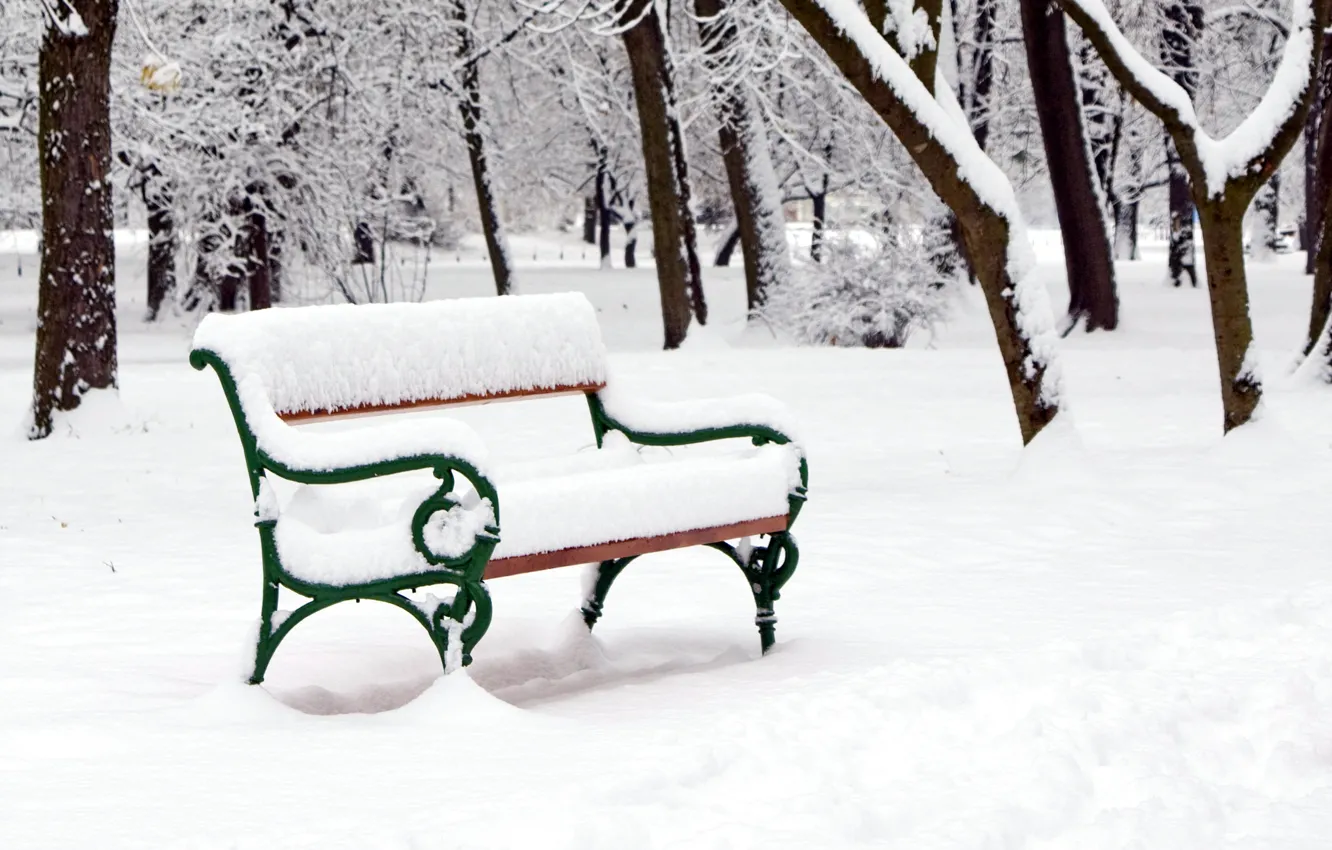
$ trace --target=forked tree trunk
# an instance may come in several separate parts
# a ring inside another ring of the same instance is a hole
[[[780,285],[789,275],[789,259],[779,199],[775,198],[775,182],[763,120],[746,90],[734,83],[713,92],[720,118],[719,139],[743,254],[748,309],[751,313],[761,305],[770,286]],[[738,33],[734,18],[735,12],[724,0],[695,0],[706,66],[716,79],[721,78],[727,57],[738,49]],[[717,265],[723,265],[719,251]]]
[[[34,440],[51,434],[54,412],[77,409],[87,390],[117,387],[117,349],[111,171],[111,134],[109,110],[111,50],[117,21],[118,0],[72,0],[83,26],[47,24],[41,43],[38,70],[39,116],[38,142],[43,226],[34,370],[32,418],[28,436]]]
[[[1013,279],[1015,252],[1010,223],[1003,211],[994,207],[959,172],[959,154],[936,138],[929,121],[907,104],[900,93],[886,81],[880,66],[870,60],[860,45],[873,24],[857,25],[854,36],[816,0],[782,0],[783,6],[794,16],[851,84],[893,132],[939,196],[958,218],[965,249],[984,292],[1008,378],[1015,410],[1024,443],[1029,443],[1058,413],[1057,393],[1047,383],[1053,352],[1036,346],[1049,315],[1037,306],[1020,317],[1020,302],[1028,284]],[[934,109],[934,120],[946,121],[941,109]]]
[[[493,184],[483,131],[478,57],[474,55],[474,40],[464,0],[455,0],[453,7],[453,19],[457,25],[459,37],[457,56],[462,60],[460,108],[463,130],[463,139],[467,149],[485,242],[498,296],[510,294],[513,288],[513,274]]]
[[[1244,213],[1255,196],[1277,171],[1281,161],[1300,136],[1316,91],[1315,80],[1322,58],[1323,37],[1313,38],[1313,48],[1305,61],[1308,77],[1299,89],[1279,91],[1279,95],[1292,98],[1291,107],[1275,123],[1254,132],[1263,133],[1250,143],[1246,160],[1233,165],[1219,182],[1209,175],[1194,111],[1161,94],[1140,76],[1141,57],[1125,47],[1124,37],[1102,19],[1084,9],[1078,0],[1059,0],[1067,12],[1077,22],[1121,85],[1162,121],[1175,144],[1182,167],[1187,170],[1203,230],[1206,266],[1223,406],[1223,427],[1226,433],[1250,421],[1261,399],[1261,387],[1250,352],[1253,335],[1249,310],[1243,246]],[[1311,20],[1295,19],[1290,44],[1298,50],[1296,26],[1301,28],[1300,36],[1323,33],[1332,14],[1332,1],[1313,0]],[[1187,25],[1200,27],[1201,11]],[[1297,52],[1288,52],[1282,61],[1301,58]],[[1184,8],[1185,4],[1174,4],[1168,10]]]
[[[1112,257],[1095,169],[1089,155],[1089,145],[1082,113],[1082,94],[1074,71],[1063,15],[1050,0],[1021,0],[1021,14],[1031,82],[1046,155],[1063,242],[1070,299],[1068,310],[1069,327],[1084,319],[1086,330],[1114,330],[1118,321],[1118,306]]]
[[[677,349],[685,339],[691,319],[691,279],[702,273],[691,267],[689,242],[693,225],[682,213],[685,208],[677,167],[675,131],[672,127],[668,77],[670,73],[661,23],[651,0],[622,0],[618,7],[619,20],[626,24],[636,22],[622,33],[629,60],[640,127],[664,329],[664,348]],[[698,264],[695,252],[692,264]]]

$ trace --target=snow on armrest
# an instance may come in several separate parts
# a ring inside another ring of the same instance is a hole
[[[278,417],[259,383],[249,378],[238,387],[238,396],[258,450],[265,459],[294,471],[318,473],[422,456],[441,456],[464,462],[485,476],[488,454],[485,444],[473,429],[461,422],[449,419],[409,420],[387,420],[345,431],[327,432],[297,429]]]
[[[651,402],[626,396],[623,392],[608,387],[596,395],[606,415],[612,422],[629,430],[644,434],[686,434],[699,431],[748,427],[773,431],[800,447],[798,428],[789,409],[778,400],[765,394],[753,393],[724,398],[695,399],[676,402]]]

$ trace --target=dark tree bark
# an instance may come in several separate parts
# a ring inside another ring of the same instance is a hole
[[[1182,164],[1173,142],[1167,140],[1167,160],[1169,171],[1169,221],[1168,274],[1171,285],[1181,287],[1187,275],[1193,288],[1198,286],[1194,237],[1195,207],[1189,183],[1189,174]],[[1162,59],[1167,71],[1191,98],[1196,94],[1198,78],[1194,60],[1194,47],[1202,32],[1204,19],[1202,5],[1194,0],[1169,0],[1164,10],[1166,24],[1162,37]]]
[[[1199,284],[1196,268],[1196,258],[1194,234],[1194,221],[1196,212],[1189,183],[1188,173],[1181,162],[1173,142],[1167,139],[1168,195],[1168,245],[1167,258],[1168,278],[1171,286],[1183,287],[1185,276],[1192,287],[1197,288]]]
[[[503,228],[495,195],[483,130],[479,70],[479,57],[475,55],[473,32],[469,22],[465,0],[455,0],[452,9],[459,37],[457,55],[463,64],[460,76],[461,88],[459,104],[463,128],[463,138],[468,154],[483,232],[497,293],[501,295],[509,295],[513,288],[513,273],[505,243]]]
[[[893,132],[939,196],[957,217],[966,249],[984,293],[1007,374],[1023,442],[1028,444],[1058,413],[1057,401],[1045,386],[1048,362],[1033,348],[1033,340],[1020,318],[1013,294],[1018,288],[1010,273],[1010,223],[1003,212],[991,206],[959,172],[959,160],[934,136],[928,123],[908,106],[842,26],[815,0],[781,0],[784,7],[794,16],[850,83]],[[928,91],[934,81],[918,78]]]
[[[111,171],[110,87],[109,70],[118,9],[118,0],[73,0],[67,5],[57,4],[57,21],[48,22],[41,42],[38,73],[39,109],[38,143],[43,229],[30,439],[42,438],[51,434],[54,412],[77,409],[87,390],[117,387],[117,350]],[[67,11],[72,8],[82,23],[77,27]]]
[[[1315,211],[1312,218],[1316,223],[1311,229],[1312,243],[1309,253],[1314,278],[1310,322],[1303,351],[1306,356],[1312,356],[1321,336],[1332,333],[1332,259],[1332,121],[1326,111],[1332,99],[1327,98],[1327,77],[1323,81],[1324,107],[1325,113],[1319,123],[1319,135],[1315,145],[1316,157],[1315,170]],[[1332,364],[1332,344],[1325,340],[1318,355],[1324,362]],[[1327,72],[1332,62],[1332,42],[1326,40],[1323,70]],[[1332,380],[1332,371],[1327,371],[1328,376]]]
[[[726,237],[722,242],[719,247],[715,257],[714,265],[718,267],[728,267],[736,247],[739,245],[741,236],[739,228],[737,227],[730,230]]]
[[[761,305],[770,286],[778,285],[784,280],[788,266],[787,247],[780,207],[774,209],[775,199],[768,197],[764,189],[774,181],[762,116],[754,108],[745,89],[733,84],[713,89],[720,120],[719,140],[736,218],[737,231],[743,251],[748,309],[751,313]],[[706,66],[715,79],[721,78],[730,55],[738,49],[738,34],[733,11],[724,0],[695,0]],[[723,247],[727,261],[731,252]],[[718,266],[723,255],[718,253]]]
[[[1324,231],[1323,204],[1332,186],[1332,156],[1323,146],[1329,129],[1327,118],[1332,108],[1332,34],[1325,37],[1316,98],[1305,126],[1305,224],[1303,229],[1306,254],[1306,274],[1314,274],[1320,234]],[[1316,332],[1310,335],[1308,346],[1312,347]]]
[[[583,240],[586,244],[596,244],[598,213],[598,203],[594,196],[584,197]],[[597,178],[600,179],[600,171]]]
[[[247,277],[250,310],[271,308],[273,301],[272,272],[272,259],[270,254],[271,238],[268,223],[268,216],[263,204],[251,197],[251,210],[248,216],[247,224],[249,253],[246,259]]]
[[[140,191],[147,211],[147,220],[149,236],[147,274],[147,321],[154,321],[160,314],[162,306],[176,289],[176,258],[179,248],[179,239],[176,231],[173,207],[174,193],[170,184],[158,177],[153,179],[145,179]]]
[[[353,257],[351,261],[352,265],[366,265],[375,263],[375,254],[373,229],[369,222],[361,221],[355,225],[353,233]]]
[[[1020,6],[1029,70],[1063,241],[1070,298],[1068,313],[1070,327],[1083,319],[1087,330],[1113,330],[1119,321],[1113,262],[1093,165],[1088,156],[1089,148],[1082,115],[1080,87],[1074,72],[1063,15],[1049,0],[1021,0]]]
[[[672,115],[673,84],[660,20],[651,0],[621,0],[617,8],[620,22],[632,25],[621,34],[629,59],[640,126],[661,301],[666,349],[678,348],[685,339],[692,316],[704,324],[706,318],[692,217],[688,212],[687,176],[679,170],[684,158],[679,128]]]
[[[813,220],[812,225],[810,253],[811,259],[815,262],[823,262],[824,232],[826,225],[826,204],[829,179],[827,173],[822,176],[821,189],[811,193],[812,209]]]
[[[596,212],[597,230],[597,243],[599,247],[600,267],[604,269],[611,269],[611,217],[607,197],[608,169],[608,151],[605,146],[594,143],[597,155],[597,169],[595,179],[595,193],[593,198]]]
[[[994,37],[998,0],[976,0],[974,29],[975,55],[973,83],[970,95],[966,100],[968,116],[977,143],[982,151],[986,150],[990,128],[989,111],[994,79]]]

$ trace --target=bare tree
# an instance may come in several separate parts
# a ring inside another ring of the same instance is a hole
[[[941,3],[927,0],[919,8],[893,6],[872,0],[867,9],[821,0],[782,0],[784,6],[816,41],[849,82],[899,138],[936,193],[956,215],[966,249],[985,295],[1006,370],[1023,442],[1028,444],[1059,412],[1052,317],[1044,289],[1028,275],[1030,251],[1011,184],[975,142],[953,93],[946,85],[936,88],[937,46]],[[929,28],[913,25],[922,11]]]
[[[695,230],[689,205],[690,195],[683,139],[676,103],[674,75],[661,20],[654,0],[620,0],[616,7],[617,20],[629,59],[638,113],[647,183],[665,334],[665,349],[678,348],[684,341],[692,317],[705,325],[708,311],[703,296]]]
[[[1124,37],[1101,0],[1059,0],[1069,15],[1081,28],[1121,85],[1163,122],[1172,139],[1182,167],[1187,171],[1192,197],[1200,215],[1224,414],[1223,427],[1226,432],[1249,422],[1261,398],[1261,386],[1250,351],[1252,335],[1243,247],[1243,217],[1258,190],[1269,180],[1302,131],[1312,101],[1332,0],[1297,0],[1283,57],[1272,85],[1256,109],[1226,139],[1214,140],[1201,128],[1189,90],[1151,65]]]

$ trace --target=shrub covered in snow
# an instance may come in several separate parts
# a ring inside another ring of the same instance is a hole
[[[876,348],[900,348],[915,331],[931,328],[946,315],[947,285],[952,277],[934,258],[921,236],[899,226],[871,233],[863,230],[832,234],[824,248],[822,261],[796,267],[787,283],[772,288],[759,312],[760,317],[801,343]]]

